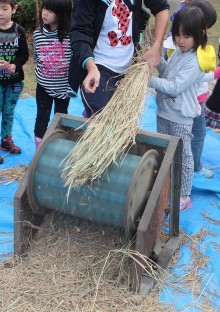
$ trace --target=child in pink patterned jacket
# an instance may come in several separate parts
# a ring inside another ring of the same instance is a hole
[[[36,148],[37,148],[47,129],[50,117],[53,101],[55,102],[55,107],[54,112],[65,113],[66,115],[70,99],[71,89],[68,82],[68,73],[69,65],[72,53],[71,51],[70,40],[68,33],[71,26],[71,15],[72,5],[71,0],[44,0],[42,4],[42,8],[40,21],[41,27],[34,32],[34,58],[37,62],[37,66],[35,72],[37,83],[36,95],[37,107],[37,114],[34,132],[35,132],[35,138]]]

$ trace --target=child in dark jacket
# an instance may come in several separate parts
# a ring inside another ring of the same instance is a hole
[[[11,18],[16,11],[17,7],[15,0],[0,0],[0,112],[2,113],[1,132],[1,149],[12,154],[21,154],[21,149],[14,144],[11,138],[12,136],[12,130],[14,118],[14,111],[21,92],[23,88],[24,73],[22,67],[27,61],[29,56],[26,38],[24,29],[19,25],[13,22]],[[0,156],[0,163],[3,163],[3,158]]]

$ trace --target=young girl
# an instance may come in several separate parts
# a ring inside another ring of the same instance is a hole
[[[201,114],[194,118],[192,130],[193,138],[191,142],[194,164],[194,172],[195,172],[207,178],[212,178],[214,174],[213,171],[206,169],[203,165],[201,161],[201,157],[205,139],[206,133],[206,126],[204,108],[203,102],[208,98],[209,93],[208,86],[208,81],[218,78],[218,73],[214,72],[209,75],[206,75],[205,79],[200,86],[197,94],[197,98],[201,107]],[[217,18],[217,13],[213,6],[206,0],[191,0],[186,3],[186,1],[181,2],[181,4],[177,10],[177,12],[182,9],[185,5],[199,7],[203,12],[206,23],[206,28],[207,32],[216,22]],[[207,46],[206,49],[197,49],[197,55],[200,67],[203,71],[207,72],[214,71],[216,64],[216,60],[214,48],[211,46]],[[172,29],[170,30],[168,39],[165,42],[166,46],[169,45],[170,41],[172,46]],[[169,57],[176,47],[174,46],[173,50],[167,49],[167,57]]]
[[[189,196],[191,192],[194,167],[193,157],[191,147],[193,118],[195,118],[198,114],[197,90],[205,74],[200,68],[197,58],[197,50],[200,45],[203,49],[206,47],[207,39],[205,20],[202,12],[199,8],[186,6],[177,13],[174,19],[172,33],[173,41],[178,47],[167,62],[162,58],[158,68],[161,78],[151,77],[150,86],[158,90],[156,99],[157,105],[157,126],[158,132],[175,136],[181,137],[183,141],[182,168],[182,179],[180,203],[180,211],[191,207],[191,201]]]
[[[68,35],[71,25],[71,11],[72,7],[71,0],[44,0],[42,4],[40,23],[40,28],[34,32],[34,58],[37,62],[37,66],[35,72],[37,83],[36,93],[37,109],[37,114],[34,132],[36,147],[37,148],[48,127],[53,101],[55,102],[55,107],[54,112],[67,113],[70,97],[71,89],[68,83],[68,71],[71,54],[70,40]]]

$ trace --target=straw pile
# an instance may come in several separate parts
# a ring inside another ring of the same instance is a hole
[[[174,258],[168,269],[175,265],[175,272],[162,272],[161,278],[157,274],[161,268],[154,272],[150,270],[150,264],[146,262],[148,273],[158,280],[158,286],[145,298],[131,292],[130,287],[133,276],[132,268],[133,264],[132,257],[134,253],[125,243],[123,233],[118,229],[94,224],[84,221],[73,222],[70,227],[55,225],[48,219],[41,227],[62,231],[68,235],[74,235],[93,240],[114,248],[118,248],[118,251],[110,251],[81,243],[74,240],[49,233],[39,231],[27,255],[11,265],[4,265],[0,263],[0,310],[6,312],[44,312],[60,311],[77,312],[131,312],[142,311],[155,312],[168,312],[177,311],[171,302],[175,300],[184,303],[183,296],[188,295],[194,297],[191,305],[182,307],[181,311],[191,311],[192,306],[199,307],[203,311],[210,312],[215,311],[212,307],[212,295],[209,291],[212,275],[207,275],[206,268],[208,259],[201,247],[204,236],[212,234],[205,230],[192,237],[186,237],[185,245],[191,250],[191,259],[188,263],[177,265],[179,253]],[[166,294],[165,302],[160,301],[161,290]],[[205,274],[200,274],[202,269]],[[67,218],[65,222],[70,223]]]
[[[97,115],[92,118],[86,130],[74,148],[67,157],[65,164],[64,170],[62,175],[66,183],[69,187],[69,192],[72,187],[80,186],[89,180],[92,181],[100,177],[105,170],[112,164],[116,162],[116,158],[124,151],[130,143],[134,143],[143,109],[149,80],[149,65],[145,62],[141,63],[134,63],[129,69],[124,78],[120,81],[114,94],[106,107]]]
[[[84,311],[110,312],[127,311],[143,311],[143,306],[136,305],[142,302],[143,298],[130,292],[130,287],[133,277],[132,266],[132,262],[126,249],[119,249],[126,246],[123,234],[121,230],[95,224],[80,220],[71,224],[71,228],[67,228],[52,224],[50,220],[46,220],[42,227],[62,231],[68,235],[74,235],[91,240],[97,241],[114,248],[119,248],[117,252],[110,252],[107,250],[98,248],[49,233],[39,231],[29,251],[27,256],[22,259],[17,259],[17,263],[10,268],[10,264],[9,259],[6,266],[0,265],[0,311],[30,312],[35,311],[39,312],[46,311],[50,312],[55,311],[81,312]],[[171,308],[163,308],[162,304],[159,300],[159,295],[155,291],[154,295],[148,297],[147,301],[148,311],[175,311]],[[65,222],[70,222],[67,218]]]
[[[185,233],[185,245],[190,252],[191,256],[188,260],[188,262],[179,264],[178,265],[177,260],[178,254],[172,260],[172,264],[167,268],[170,269],[176,261],[176,268],[174,272],[170,277],[172,281],[172,286],[170,283],[170,291],[175,295],[177,294],[181,296],[184,303],[184,297],[190,296],[192,301],[189,305],[185,305],[181,311],[194,311],[194,308],[197,308],[202,311],[212,312],[217,311],[215,307],[217,306],[218,295],[216,291],[216,286],[213,280],[214,273],[210,271],[209,264],[213,265],[210,258],[206,254],[206,249],[209,247],[204,243],[206,235],[212,236],[216,236],[216,234],[211,232],[204,228],[200,232],[194,235],[190,236]]]
[[[18,183],[20,183],[28,167],[28,165],[23,165],[25,166],[10,167],[12,168],[4,169],[0,169],[0,184],[3,183],[6,185],[7,185],[13,182]]]

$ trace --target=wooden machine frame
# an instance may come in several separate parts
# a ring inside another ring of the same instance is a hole
[[[135,245],[135,250],[148,257],[153,249],[158,246],[154,244],[159,244],[158,237],[166,220],[168,203],[169,201],[169,241],[160,249],[158,263],[163,269],[166,268],[176,250],[180,245],[182,238],[179,234],[179,207],[181,179],[182,145],[182,140],[176,137],[140,130],[136,137],[136,144],[129,149],[129,153],[141,156],[148,150],[152,148],[159,152],[160,163],[160,167],[149,198],[138,226]],[[43,217],[35,214],[30,207],[27,196],[27,184],[28,170],[14,196],[14,253],[20,256],[26,252],[32,237],[36,231],[26,224],[29,222],[34,225],[38,226],[42,223]],[[43,139],[44,140],[48,137],[52,130],[61,129],[67,132],[70,139],[76,141],[80,133],[86,129],[85,119],[78,117],[57,113],[54,117]],[[134,271],[134,282],[133,289],[147,295],[155,283],[155,280],[144,275],[142,267],[138,265]],[[78,126],[82,129],[77,130]]]

